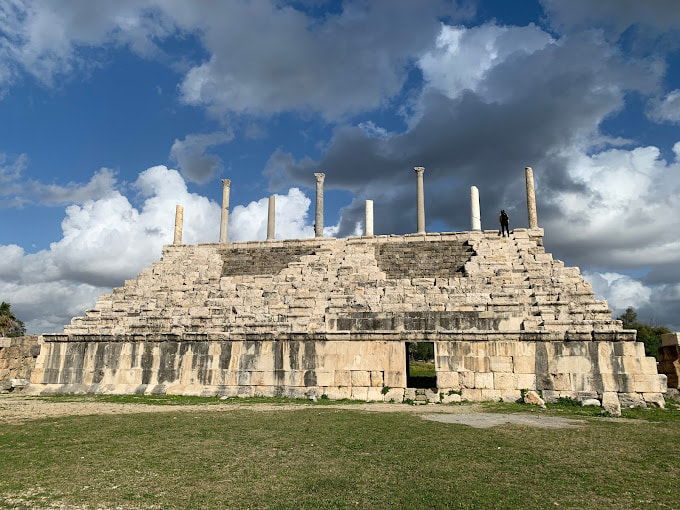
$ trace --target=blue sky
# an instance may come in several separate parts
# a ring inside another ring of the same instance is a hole
[[[514,226],[525,226],[521,171],[526,164],[535,167],[539,196],[539,221],[546,230],[547,251],[581,270],[616,311],[635,305],[644,319],[680,329],[680,118],[680,6],[676,0],[615,0],[471,1],[245,1],[188,3],[173,0],[113,1],[9,1],[0,6],[0,299],[9,300],[34,332],[53,331],[159,256],[162,245],[170,240],[174,203],[187,207],[187,239],[196,243],[216,240],[220,178],[232,178],[232,233],[235,240],[264,237],[265,196],[280,194],[279,236],[311,236],[312,172],[326,171],[326,223],[329,235],[350,235],[360,226],[363,200],[370,198],[376,203],[376,234],[413,231],[413,166],[426,166],[428,230],[467,230],[469,185],[481,188],[483,225],[493,229],[497,209],[508,208]]]

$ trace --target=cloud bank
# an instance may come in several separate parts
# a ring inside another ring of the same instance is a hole
[[[0,300],[10,301],[18,316],[25,321],[30,332],[57,332],[74,317],[93,305],[98,297],[131,278],[160,257],[162,246],[172,242],[175,204],[183,204],[185,211],[183,239],[185,243],[216,242],[219,231],[219,205],[200,195],[189,192],[180,173],[164,166],[156,166],[143,171],[130,189],[141,199],[140,207],[134,207],[126,196],[112,186],[104,196],[68,206],[62,224],[62,239],[50,244],[50,249],[28,254],[18,245],[0,245]],[[287,238],[313,237],[313,228],[308,222],[308,211],[311,201],[300,190],[293,188],[287,194],[277,195],[277,218],[278,237]],[[230,237],[234,240],[264,239],[266,235],[266,198],[243,206],[234,207],[230,220]]]

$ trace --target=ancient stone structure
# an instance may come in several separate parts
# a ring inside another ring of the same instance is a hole
[[[536,203],[533,170],[531,167],[525,167],[525,173],[526,195],[527,203],[528,219],[529,229],[538,228],[537,212]]]
[[[30,378],[40,351],[39,336],[22,336],[20,337],[0,337],[0,391],[5,391],[24,386]]]
[[[667,377],[658,374],[655,359],[645,356],[643,344],[635,341],[635,331],[624,330],[603,301],[598,301],[577,268],[569,268],[544,251],[542,229],[515,229],[507,239],[492,231],[367,236],[339,239],[274,240],[273,202],[270,198],[268,241],[165,246],[161,260],[104,297],[82,317],[74,318],[61,334],[44,335],[44,344],[31,378],[30,392],[164,393],[210,395],[321,397],[397,401],[422,397],[434,401],[519,399],[524,389],[538,391],[547,402],[563,397],[600,400],[610,407],[662,403]],[[433,342],[436,378],[429,389],[416,389],[408,373],[408,349],[411,342]],[[425,230],[421,167],[416,167],[418,230]]]
[[[365,214],[364,231],[364,235],[369,237],[374,235],[374,227],[373,204],[373,200],[365,200]]]
[[[275,210],[275,196],[273,195],[268,198],[268,210],[267,233],[267,240],[270,241],[275,239],[275,219],[276,215]]]
[[[315,237],[319,238],[323,237],[324,221],[324,203],[323,186],[325,175],[324,173],[315,173],[316,187],[316,200],[315,223],[314,227],[315,231]]]
[[[659,357],[660,359],[658,367],[659,373],[666,375],[668,388],[680,389],[680,333],[675,332],[662,335],[662,344],[659,350]]]
[[[195,394],[321,396],[400,401],[409,393],[406,369],[406,342],[434,341],[438,393],[460,392],[463,399],[518,399],[522,389],[540,390],[548,401],[563,396],[583,398],[618,396],[628,404],[661,401],[666,378],[657,374],[655,359],[645,357],[643,344],[635,342],[635,331],[624,331],[603,302],[597,301],[576,268],[566,268],[543,251],[541,230],[516,229],[510,238],[499,238],[496,231],[338,239],[257,242],[166,247],[160,261],[97,302],[96,307],[74,321],[60,334],[47,336],[32,379],[34,391]]]
[[[183,212],[184,214],[183,206],[176,204],[174,233],[173,244],[178,245],[182,244],[183,224]]]
[[[229,209],[229,205],[230,189],[231,179],[222,179],[221,181],[223,186],[222,197],[222,202],[220,222],[220,237],[219,239],[221,243],[228,243],[228,231]]]
[[[421,234],[425,233],[425,212],[424,189],[423,175],[425,170],[424,167],[413,167],[417,177],[417,187],[416,191],[417,207],[416,205],[417,213],[417,233]]]
[[[481,216],[480,209],[479,192],[477,186],[472,186],[470,189],[471,220],[471,230],[476,231],[481,231]]]

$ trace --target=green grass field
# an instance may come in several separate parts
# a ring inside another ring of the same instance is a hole
[[[436,377],[435,366],[433,362],[415,361],[410,361],[409,366],[409,376],[414,377]]]
[[[346,410],[335,406],[313,404],[290,410],[259,411],[247,408],[224,411],[169,410],[165,412],[118,415],[76,416],[37,420],[18,425],[0,425],[0,507],[25,508],[80,505],[86,508],[129,507],[186,508],[386,508],[549,508],[677,508],[680,504],[677,488],[680,470],[677,454],[680,443],[680,409],[625,411],[624,416],[638,421],[592,417],[600,410],[551,406],[545,411],[522,405],[489,404],[484,407],[490,412],[527,412],[579,417],[588,423],[578,428],[552,429],[506,426],[484,429],[426,421],[414,414],[402,412],[379,413]],[[219,405],[217,400],[174,397],[175,403],[211,403]],[[139,401],[157,404],[158,397],[135,397]]]

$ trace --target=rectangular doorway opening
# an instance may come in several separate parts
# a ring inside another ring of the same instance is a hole
[[[435,348],[433,342],[406,342],[406,362],[407,388],[421,388],[436,389],[437,385],[435,365]]]

